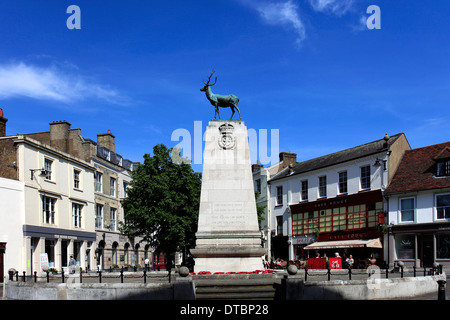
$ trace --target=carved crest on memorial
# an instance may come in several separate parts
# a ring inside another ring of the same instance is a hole
[[[221,133],[218,143],[221,148],[227,150],[233,149],[235,146],[235,138],[233,133],[234,129],[234,128],[231,124],[227,123],[225,123],[219,127],[220,135]]]

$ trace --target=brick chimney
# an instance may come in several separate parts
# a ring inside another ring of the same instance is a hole
[[[292,166],[296,164],[297,160],[297,155],[296,153],[286,152],[282,152],[279,154],[280,162],[278,170],[279,171],[280,171],[287,167],[287,166],[292,165]]]
[[[115,152],[115,136],[110,132],[112,131],[108,130],[108,133],[102,134],[98,134],[97,137],[97,144],[98,144],[108,149],[113,152]]]
[[[65,120],[61,121],[55,121],[50,123],[50,145],[55,148],[61,151],[66,152],[67,152],[68,147],[69,133],[71,125],[70,123]]]
[[[260,162],[257,160],[257,163],[252,165],[252,172],[256,172],[261,170],[264,166],[258,163]]]
[[[6,122],[9,120],[3,117],[3,111],[0,107],[0,137],[5,137],[6,135]]]

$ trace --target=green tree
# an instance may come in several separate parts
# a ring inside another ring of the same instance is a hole
[[[258,205],[258,200],[261,192],[255,191],[255,198],[256,204],[257,214],[259,229],[261,229],[261,224],[265,219],[265,211],[266,205]]]
[[[155,248],[156,252],[170,254],[195,245],[195,234],[197,230],[199,205],[201,185],[201,174],[194,172],[190,164],[183,161],[178,161],[180,158],[179,151],[175,149],[176,154],[173,158],[171,155],[172,149],[168,149],[164,144],[158,144],[153,149],[153,157],[148,154],[144,154],[144,162],[137,167],[132,173],[132,180],[127,191],[127,197],[122,201],[125,212],[125,220],[120,227],[121,232],[129,236],[138,236],[143,238],[142,242],[147,242]]]

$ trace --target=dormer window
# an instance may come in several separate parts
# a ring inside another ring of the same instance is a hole
[[[446,147],[436,155],[433,159],[436,163],[436,176],[439,177],[446,177],[450,176],[450,147]]]
[[[446,176],[450,176],[450,159],[447,159],[443,160],[438,160],[436,164],[436,176],[439,177]]]

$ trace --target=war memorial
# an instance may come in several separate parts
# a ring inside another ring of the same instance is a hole
[[[215,118],[209,122],[205,135],[205,144],[202,181],[196,248],[190,251],[196,257],[195,264],[195,272],[203,271],[216,272],[241,272],[258,270],[262,268],[261,258],[264,253],[260,239],[257,217],[248,141],[247,128],[242,120],[221,120],[218,107],[230,107],[232,111],[232,118],[236,110],[240,113],[237,104],[239,100],[235,95],[221,96],[213,94],[210,87],[214,84],[210,84],[211,74],[201,90],[206,92],[207,99],[215,106]]]

